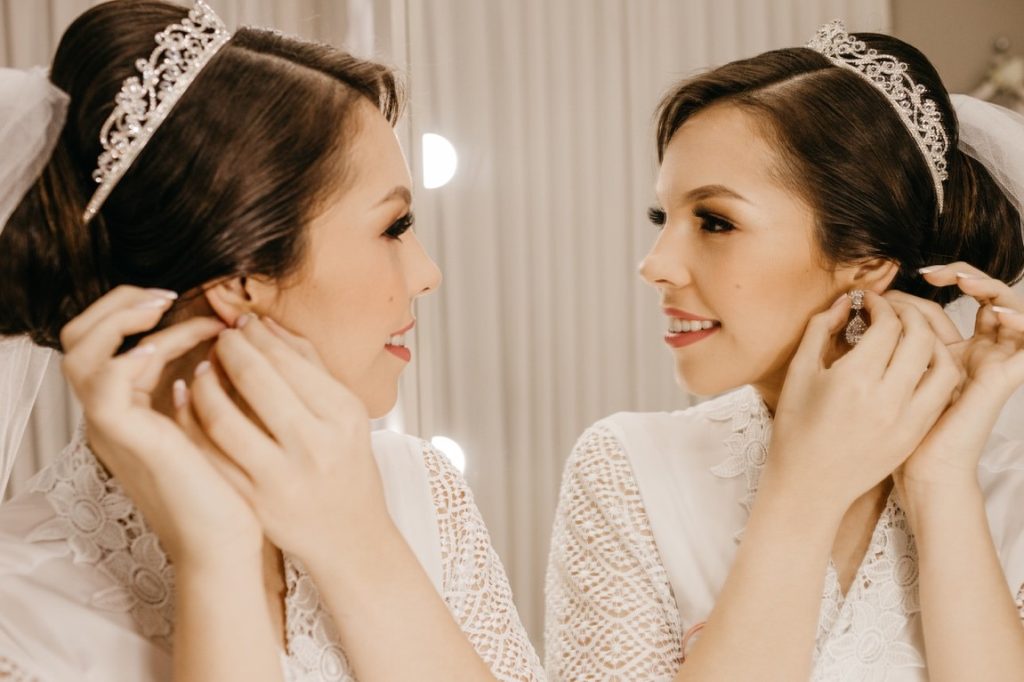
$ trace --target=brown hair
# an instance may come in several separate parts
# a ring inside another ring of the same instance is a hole
[[[944,304],[959,296],[954,287],[934,288],[915,272],[921,266],[963,260],[1004,281],[1015,282],[1024,270],[1024,249],[1018,212],[981,164],[957,150],[958,124],[949,97],[935,69],[919,51],[894,37],[863,33],[855,36],[883,54],[893,55],[909,66],[909,75],[936,102],[949,138],[948,178],[944,183],[944,210],[938,214],[936,193],[926,160],[887,98],[859,75],[838,67],[813,50],[805,48],[781,49],[730,63],[678,84],[662,101],[657,114],[657,146],[659,162],[676,130],[690,117],[713,104],[729,104],[751,113],[762,127],[767,139],[779,152],[778,176],[810,205],[817,218],[817,240],[822,254],[830,264],[851,264],[875,258],[891,260],[901,267],[891,287]]]
[[[59,349],[60,327],[110,289],[122,283],[187,292],[219,278],[258,274],[279,280],[296,271],[304,256],[305,228],[330,194],[343,188],[346,178],[345,157],[355,131],[355,103],[368,99],[394,125],[400,111],[400,93],[392,71],[381,65],[356,58],[329,46],[300,41],[266,30],[242,27],[201,72],[105,202],[99,214],[85,225],[81,215],[96,185],[90,177],[100,153],[99,133],[124,79],[135,74],[134,63],[154,50],[154,35],[187,16],[187,9],[161,1],[120,0],[96,6],[83,14],[65,31],[52,64],[51,81],[72,97],[67,121],[50,163],[14,213],[0,240],[0,334],[29,334],[36,343]]]

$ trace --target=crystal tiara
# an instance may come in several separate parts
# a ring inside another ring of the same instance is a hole
[[[83,214],[83,221],[87,223],[96,215],[106,199],[202,69],[231,38],[231,34],[214,11],[201,0],[197,0],[186,18],[179,24],[172,24],[155,36],[156,47],[147,59],[140,59],[134,64],[140,75],[125,79],[115,101],[114,109],[101,128],[100,141],[103,150],[92,175],[98,185]]]
[[[880,54],[876,49],[868,49],[865,42],[856,39],[847,32],[843,23],[837,20],[822,26],[806,46],[821,54],[835,65],[855,72],[881,92],[892,105],[920,149],[930,170],[937,198],[938,212],[942,212],[944,199],[943,182],[948,177],[946,155],[949,148],[949,142],[936,102],[927,96],[925,87],[914,82],[908,74],[908,65],[890,55]]]

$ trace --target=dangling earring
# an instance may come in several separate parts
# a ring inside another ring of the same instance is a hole
[[[864,290],[855,289],[848,294],[851,299],[851,309],[854,313],[853,317],[849,322],[845,329],[845,340],[851,346],[856,346],[861,340],[868,327],[866,322],[861,313],[863,309]]]

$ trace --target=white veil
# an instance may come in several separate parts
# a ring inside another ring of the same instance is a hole
[[[0,161],[0,234],[4,229],[11,215],[49,160],[64,124],[69,97],[50,82],[46,69],[38,67],[30,70],[0,69],[0,147],[3,151]],[[0,337],[0,500],[5,489],[46,368],[53,352],[35,345],[26,337]],[[0,286],[12,286],[1,282]]]
[[[950,95],[958,119],[960,135],[959,150],[980,162],[989,172],[1024,218],[1024,116],[1004,107],[966,95]],[[996,432],[1011,439],[1024,440],[1024,387],[1013,395],[1005,407],[995,428]],[[973,332],[978,303],[966,295],[947,306],[947,311],[965,337]],[[1017,283],[1014,288],[1024,296],[1024,281]]]

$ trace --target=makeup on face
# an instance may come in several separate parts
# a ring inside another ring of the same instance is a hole
[[[679,348],[691,345],[709,337],[721,328],[721,323],[716,320],[700,316],[689,312],[674,308],[663,308],[663,312],[668,318],[668,331],[664,337],[665,343],[674,348]]]

